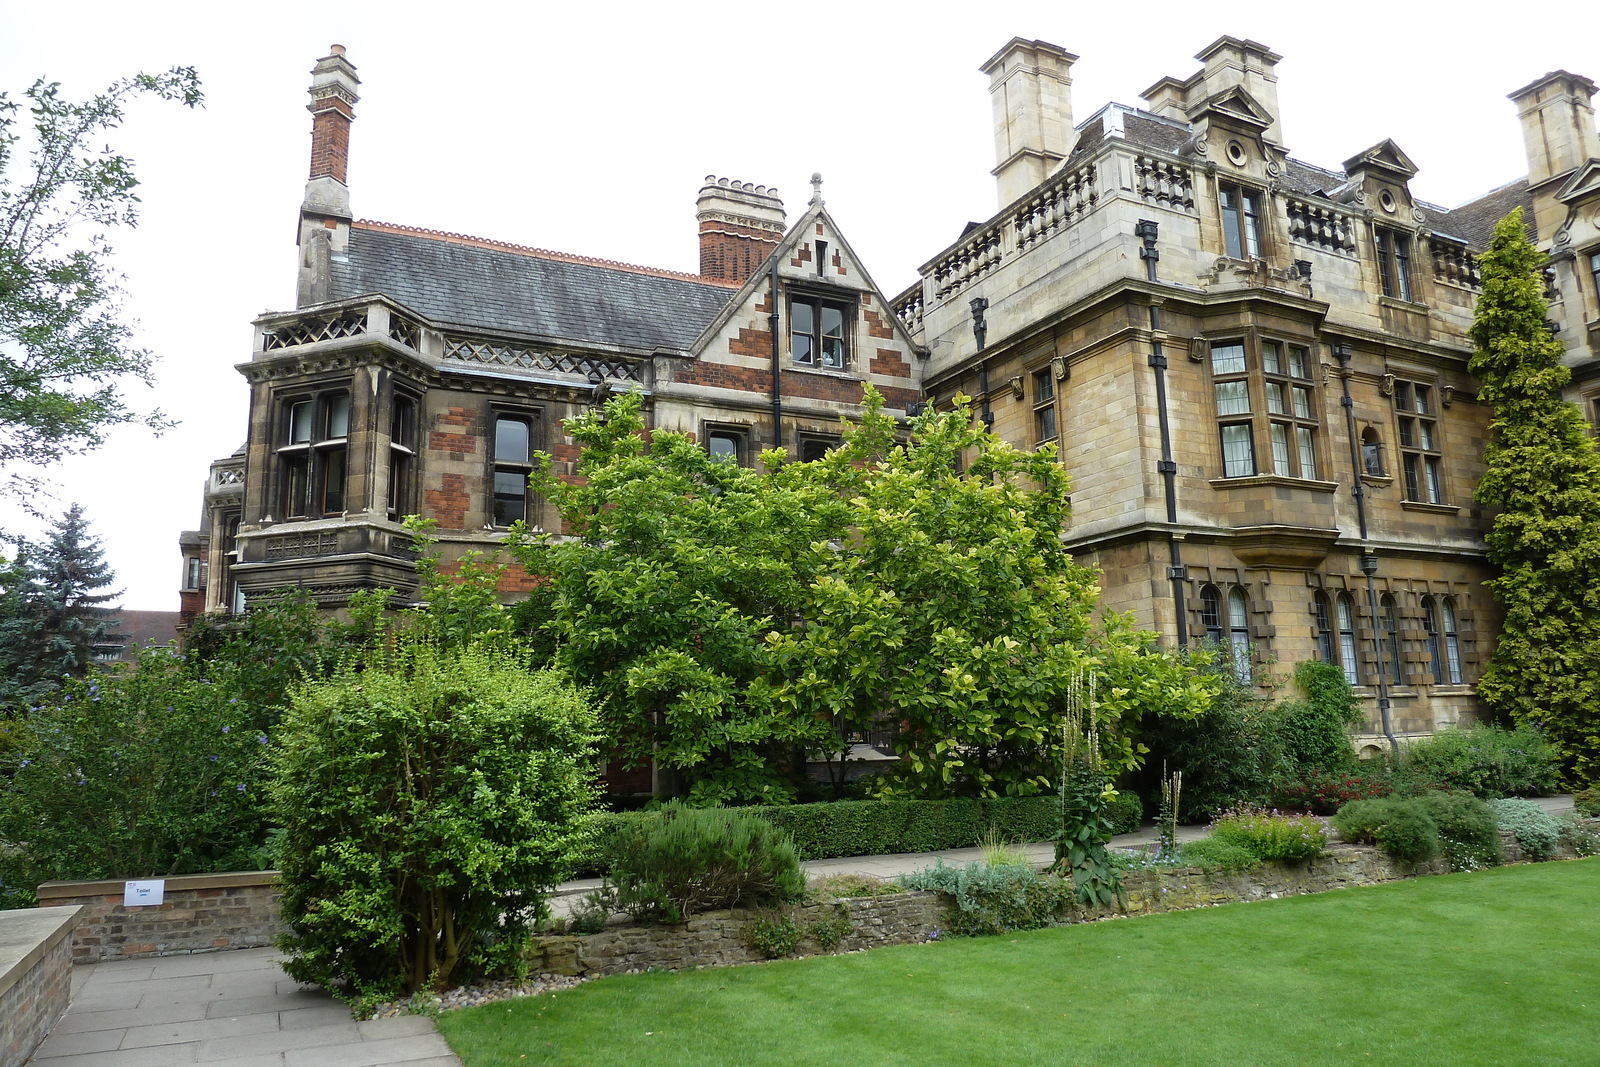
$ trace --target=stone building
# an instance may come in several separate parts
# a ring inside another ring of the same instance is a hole
[[[1278,56],[1260,43],[1223,36],[1198,54],[1199,71],[1154,82],[1138,108],[1112,102],[1075,121],[1068,51],[1016,38],[983,65],[993,102],[999,210],[927,260],[915,285],[887,302],[815,193],[792,225],[775,190],[708,177],[697,202],[701,274],[689,275],[355,218],[345,177],[358,78],[339,46],[313,68],[313,162],[300,214],[297,307],[257,319],[253,354],[239,368],[252,385],[248,444],[211,469],[203,530],[184,537],[209,610],[231,609],[290,585],[335,606],[358,588],[413,586],[403,514],[437,518],[447,552],[492,545],[515,518],[549,530],[558,520],[525,486],[534,450],[546,450],[567,475],[578,457],[560,422],[615,389],[643,389],[652,426],[683,430],[742,464],[775,443],[803,456],[827,448],[871,381],[897,414],[966,393],[998,435],[1030,448],[1055,443],[1076,484],[1070,544],[1103,574],[1104,601],[1177,644],[1208,638],[1231,650],[1238,673],[1268,692],[1296,662],[1313,656],[1341,665],[1368,704],[1367,745],[1469,719],[1497,623],[1482,541],[1491,518],[1472,502],[1489,417],[1466,370],[1479,253],[1499,217],[1521,204],[1551,261],[1552,317],[1575,368],[1575,397],[1600,414],[1600,160],[1588,79],[1557,71],[1512,94],[1528,140],[1529,176],[1449,211],[1411,195],[1415,164],[1387,139],[1327,168],[1292,157],[1276,95]]]
[[[896,415],[920,398],[922,366],[912,342],[822,203],[818,177],[809,203],[791,224],[775,189],[708,176],[695,202],[702,273],[693,275],[356,218],[345,176],[359,80],[340,46],[313,69],[311,167],[299,218],[297,306],[257,319],[251,358],[238,367],[251,386],[249,437],[239,453],[211,465],[202,530],[184,534],[187,597],[194,601],[203,570],[205,610],[234,610],[283,588],[302,588],[331,608],[363,588],[415,589],[410,540],[399,520],[413,513],[436,519],[445,556],[496,544],[514,521],[554,530],[560,519],[526,484],[538,451],[552,455],[558,475],[572,475],[579,453],[561,424],[617,390],[642,389],[651,427],[684,431],[736,462],[752,464],[761,449],[780,445],[805,458],[837,442],[841,417],[859,416],[864,383],[873,383]]]
[[[1223,36],[1196,56],[1202,68],[1186,77],[1162,77],[1143,93],[1143,108],[1110,103],[1075,122],[1069,74],[1076,57],[1051,43],[1014,39],[985,64],[993,106],[1000,211],[930,258],[893,308],[930,355],[923,386],[937,405],[967,393],[1000,436],[1031,447],[1054,442],[1074,480],[1074,517],[1067,536],[1082,560],[1102,570],[1106,602],[1177,643],[1207,637],[1232,650],[1237,673],[1266,688],[1280,682],[1291,664],[1313,656],[1342,665],[1371,710],[1364,745],[1453,723],[1477,713],[1474,684],[1492,647],[1497,610],[1485,588],[1483,537],[1491,518],[1472,502],[1489,417],[1465,368],[1478,278],[1474,260],[1498,219],[1520,203],[1553,258],[1554,311],[1585,396],[1599,397],[1600,167],[1588,80],[1558,71],[1513,94],[1527,134],[1530,176],[1450,211],[1414,198],[1408,185],[1418,169],[1392,140],[1358,151],[1334,169],[1293,158],[1276,97],[1278,55],[1259,43]]]

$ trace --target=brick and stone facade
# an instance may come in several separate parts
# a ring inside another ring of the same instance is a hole
[[[71,933],[78,917],[78,909],[71,907],[0,911],[0,1067],[21,1067],[67,1011],[71,998]]]
[[[91,963],[119,959],[270,946],[277,935],[288,932],[280,917],[278,875],[273,870],[202,875],[181,875],[167,878],[161,905],[124,907],[124,881],[54,882],[38,886],[37,897],[40,908],[76,906],[80,911],[70,930],[69,958],[73,963]]]

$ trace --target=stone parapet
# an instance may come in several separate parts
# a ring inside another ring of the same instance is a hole
[[[37,887],[40,908],[77,904],[81,909],[72,931],[70,957],[73,963],[90,963],[119,959],[270,946],[276,936],[288,930],[280,918],[278,873],[274,870],[170,877],[165,879],[164,900],[160,905],[125,907],[123,881],[51,882]]]
[[[83,909],[72,906],[0,911],[0,1067],[21,1067],[68,1009],[71,987],[70,966],[72,961],[69,935]]]

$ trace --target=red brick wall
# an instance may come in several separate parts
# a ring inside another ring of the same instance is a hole
[[[441,529],[462,530],[466,526],[465,516],[470,503],[465,476],[458,474],[447,473],[440,476],[441,486],[437,489],[430,489],[424,492],[424,511],[426,516],[434,518]]]
[[[122,881],[46,883],[37,889],[39,907],[84,905],[71,938],[73,962],[85,962],[227,948],[264,947],[278,934],[287,932],[279,913],[280,890],[276,871],[168,877],[162,905],[124,908]]]
[[[320,110],[314,111],[310,171],[309,177],[331,176],[343,184],[347,180],[347,162],[352,115],[348,103],[335,97],[320,101],[315,106]]]
[[[779,241],[773,233],[723,221],[707,220],[700,224],[700,272],[702,276],[724,280],[743,282],[762,267]]]

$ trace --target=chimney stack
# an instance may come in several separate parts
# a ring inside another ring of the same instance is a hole
[[[1191,106],[1205,99],[1210,99],[1234,87],[1242,88],[1270,117],[1270,123],[1262,133],[1263,140],[1282,148],[1283,142],[1280,123],[1275,65],[1283,58],[1258,42],[1223,35],[1195,57],[1203,63],[1198,94],[1191,88],[1188,93]]]
[[[742,283],[761,269],[782,238],[786,228],[784,207],[776,189],[707,175],[696,202],[700,247],[700,274],[705,277]]]
[[[1014,38],[979,69],[989,75],[997,164],[992,172],[997,178],[999,204],[1002,208],[1043,182],[1071,149],[1074,137],[1072,116],[1070,67],[1078,57],[1051,43]]]
[[[308,109],[313,116],[310,170],[302,206],[298,240],[301,255],[297,295],[298,307],[327,301],[331,287],[331,255],[346,249],[352,213],[346,180],[350,130],[359,82],[354,66],[346,59],[344,46],[335,43],[313,68]]]
[[[1597,88],[1595,83],[1587,78],[1560,70],[1548,74],[1509,96],[1517,105],[1522,126],[1529,169],[1529,184],[1535,187],[1548,179],[1569,173],[1591,158],[1600,157],[1600,147],[1592,101]]]

